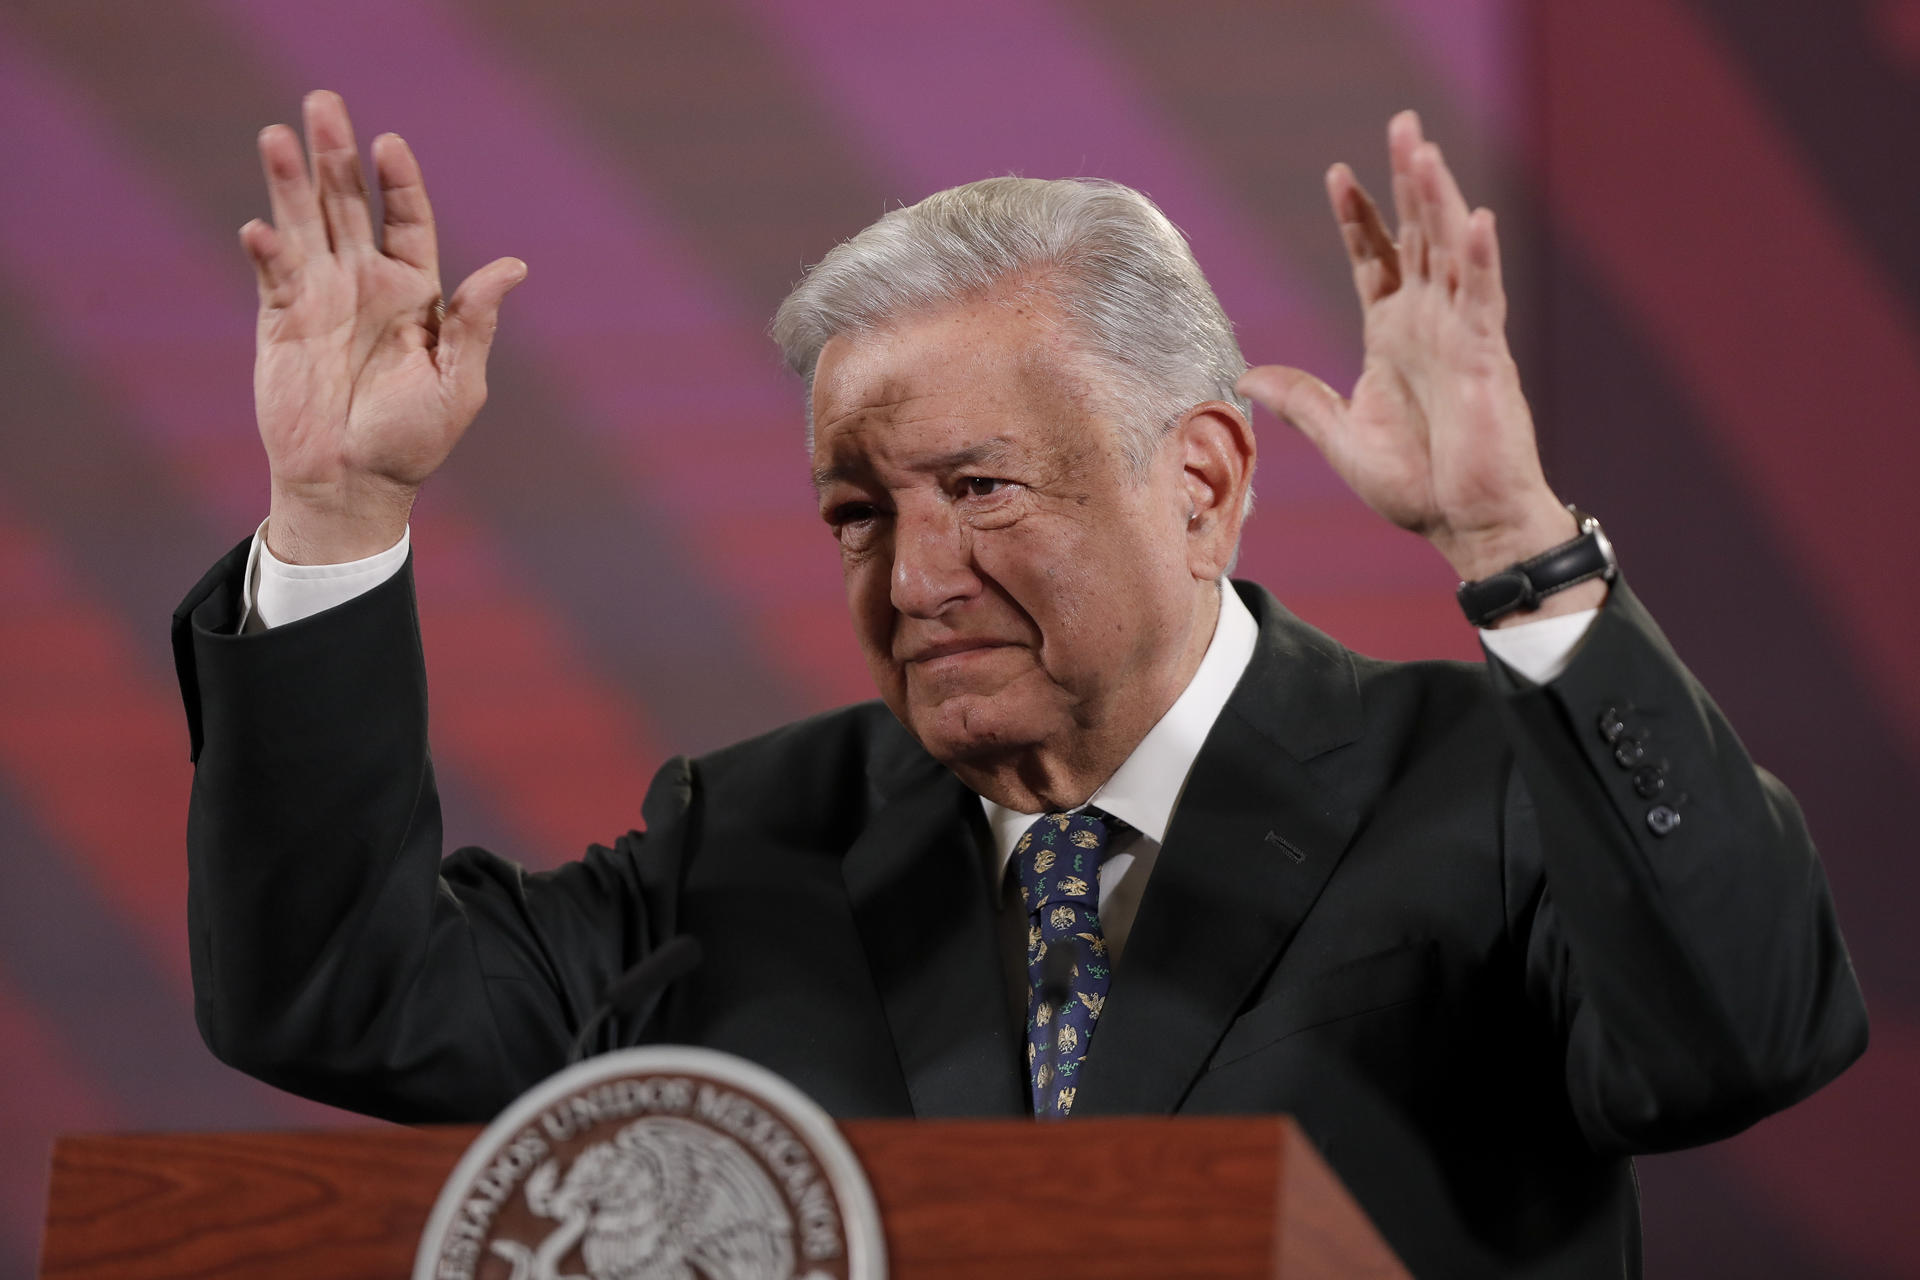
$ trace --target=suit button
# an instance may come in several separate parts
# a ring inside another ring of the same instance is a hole
[[[1623,736],[1614,745],[1614,757],[1619,766],[1624,769],[1630,769],[1641,763],[1646,756],[1645,744],[1636,738]]]
[[[1615,743],[1626,731],[1626,723],[1618,707],[1609,706],[1601,713],[1598,723],[1599,731],[1603,740],[1610,744]]]
[[[1672,807],[1662,804],[1650,808],[1645,816],[1649,827],[1656,836],[1665,837],[1681,824],[1681,814]]]
[[[1659,795],[1665,788],[1667,779],[1663,769],[1656,765],[1644,765],[1634,771],[1632,781],[1635,790],[1642,798],[1651,799]]]

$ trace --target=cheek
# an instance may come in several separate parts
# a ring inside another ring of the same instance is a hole
[[[878,676],[882,657],[890,659],[894,612],[891,604],[890,561],[881,555],[867,554],[859,559],[843,563],[843,581],[851,620],[858,640]]]
[[[1102,597],[1111,593],[1111,568],[1101,561],[1084,528],[1065,522],[1025,525],[975,536],[975,561],[982,575],[997,584],[1017,609],[1031,619],[1047,654],[1080,634],[1100,614]]]
[[[1061,676],[1080,668],[1104,669],[1125,661],[1132,650],[1153,645],[1157,621],[1168,608],[1189,608],[1184,591],[1189,584],[1181,549],[1147,525],[1148,513],[1135,513],[1131,519],[1097,523],[1055,522],[1046,527],[1009,529],[977,540],[976,551],[981,570],[997,582],[1040,630],[1045,664]]]

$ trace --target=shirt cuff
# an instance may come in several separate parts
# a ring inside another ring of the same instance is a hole
[[[1481,629],[1479,633],[1483,645],[1490,654],[1535,684],[1546,684],[1564,672],[1600,611],[1594,608],[1498,629]]]
[[[243,587],[240,633],[249,634],[292,623],[347,602],[386,582],[405,564],[410,548],[410,525],[393,548],[356,561],[327,565],[294,565],[279,561],[267,547],[263,520],[250,547]]]

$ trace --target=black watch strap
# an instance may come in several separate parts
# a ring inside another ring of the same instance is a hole
[[[1614,552],[1597,519],[1569,505],[1580,530],[1575,538],[1489,577],[1460,584],[1456,595],[1469,622],[1482,628],[1511,613],[1536,610],[1544,597],[1596,578],[1611,582],[1618,572]]]

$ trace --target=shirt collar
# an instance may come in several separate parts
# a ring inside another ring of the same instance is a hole
[[[1163,842],[1171,817],[1200,748],[1250,662],[1258,641],[1258,624],[1235,590],[1222,578],[1220,614],[1207,651],[1186,689],[1110,778],[1086,802],[1118,818],[1158,844]],[[981,797],[996,851],[995,883],[1000,883],[1019,837],[1038,815],[1013,810]]]

